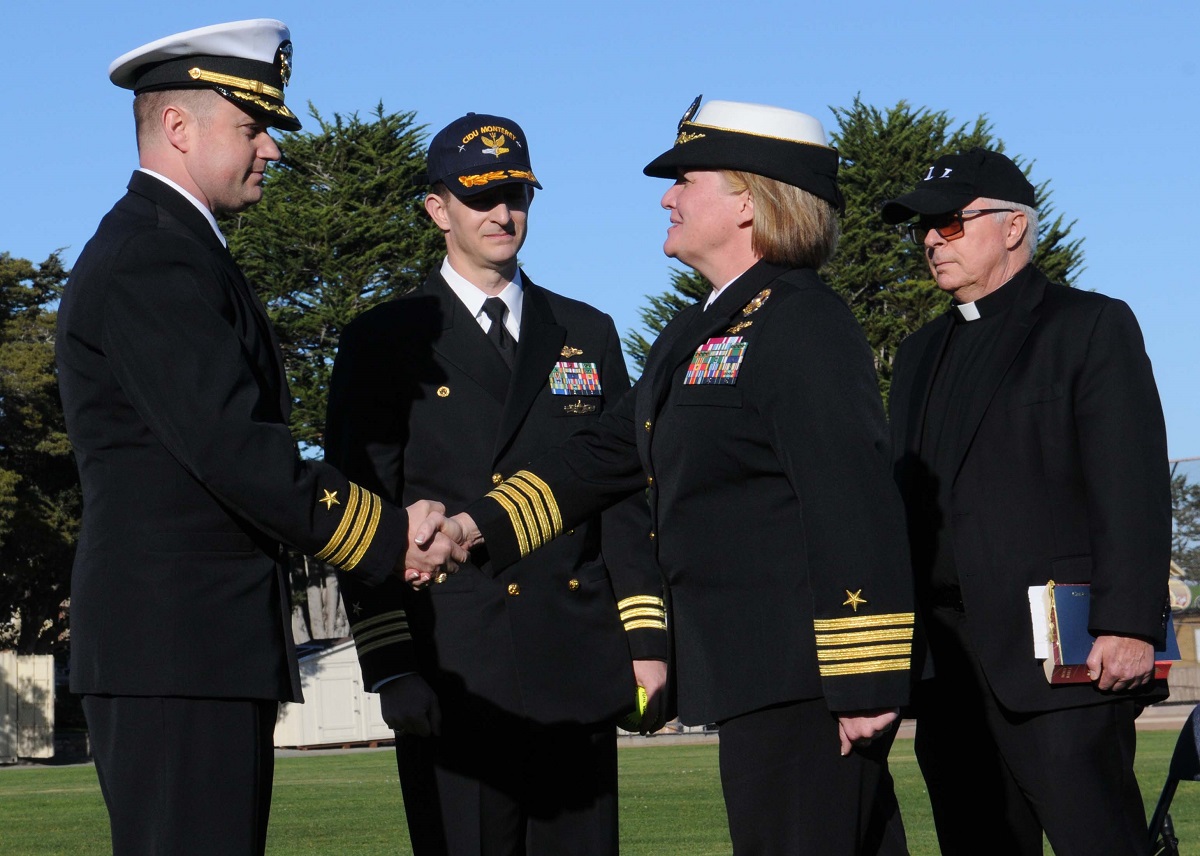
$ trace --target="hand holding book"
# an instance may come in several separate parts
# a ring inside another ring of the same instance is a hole
[[[1084,683],[1095,680],[1098,689],[1116,691],[1135,689],[1150,680],[1166,678],[1172,661],[1180,657],[1169,610],[1164,613],[1166,643],[1163,649],[1154,651],[1149,643],[1139,638],[1109,634],[1094,637],[1089,631],[1090,589],[1089,584],[1063,584],[1050,581],[1047,586],[1030,586],[1029,597],[1033,626],[1035,657],[1042,659],[1047,679],[1051,684]]]

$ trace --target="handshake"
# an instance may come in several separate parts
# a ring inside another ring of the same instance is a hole
[[[482,536],[471,517],[464,512],[447,518],[443,503],[426,500],[420,500],[407,507],[408,521],[408,547],[402,565],[398,564],[396,571],[415,589],[422,589],[432,581],[442,582],[448,574],[455,573],[461,563],[467,561],[470,549],[483,541]]]

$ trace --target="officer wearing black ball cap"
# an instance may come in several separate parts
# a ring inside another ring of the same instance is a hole
[[[397,760],[413,852],[419,856],[477,856],[481,853],[562,856],[614,856],[618,849],[615,722],[638,698],[635,681],[650,694],[646,716],[631,727],[654,731],[664,717],[667,632],[662,586],[646,535],[650,528],[645,501],[640,495],[578,523],[570,535],[494,576],[486,551],[477,551],[463,568],[417,595],[397,583],[370,588],[343,574],[343,592],[367,688],[379,693],[383,717],[397,732]],[[427,212],[444,236],[447,257],[416,292],[362,314],[344,330],[331,380],[325,455],[348,475],[396,502],[425,497],[460,507],[575,431],[594,424],[630,386],[615,326],[607,314],[537,285],[517,263],[538,181],[530,161],[529,141],[519,124],[506,117],[470,112],[442,128],[429,143]]]

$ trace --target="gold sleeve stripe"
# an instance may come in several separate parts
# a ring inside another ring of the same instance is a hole
[[[660,630],[665,631],[667,627],[665,620],[638,619],[640,620],[625,620],[624,627],[627,632],[629,631],[643,629]]]
[[[366,553],[374,539],[382,512],[382,500],[374,494],[369,494],[372,500],[370,517],[363,536],[358,543],[358,547],[343,566],[347,571],[356,567]]]
[[[818,661],[839,661],[868,658],[891,657],[900,657],[909,658],[911,654],[911,644],[861,646],[853,648],[846,648],[821,650],[817,651]]]
[[[645,608],[625,609],[620,611],[621,619],[627,621],[631,619],[640,618],[665,619],[665,610],[661,608]]]
[[[319,560],[325,560],[333,553],[344,538],[356,513],[359,500],[360,488],[354,483],[349,484],[350,493],[346,503],[346,507],[338,526],[327,545],[314,556]]]
[[[551,489],[542,479],[532,472],[522,470],[514,474],[514,478],[525,480],[534,487],[542,497],[551,518],[555,535],[562,532],[562,520],[558,506]]]
[[[494,490],[486,494],[496,501],[506,511],[518,542],[518,548],[522,558],[532,551],[522,520],[520,509],[502,493]]]
[[[562,533],[562,519],[557,503],[548,485],[534,474],[527,471],[519,471],[487,494],[504,508],[509,517],[522,557]]]
[[[909,667],[909,659],[884,659],[834,664],[820,665],[820,676],[825,677],[893,671],[907,671]]]
[[[908,640],[913,639],[913,627],[882,630],[864,631],[845,633],[832,633],[816,634],[816,642],[818,646],[847,645],[887,641]]]
[[[362,629],[368,629],[377,625],[387,623],[407,623],[407,618],[404,610],[393,610],[386,612],[371,616],[358,621],[352,619],[350,622],[352,630],[356,632]]]
[[[393,645],[412,641],[411,634],[405,632],[373,641],[365,645],[356,645],[359,656],[361,657],[380,649]]]
[[[527,482],[517,479],[500,486],[498,490],[504,491],[508,490],[510,496],[518,501],[525,510],[530,529],[536,543],[540,546],[548,540],[552,531],[550,520],[540,496],[534,487]]]
[[[618,609],[623,610],[632,606],[649,606],[664,609],[665,605],[663,598],[649,595],[638,595],[625,598],[618,601]]]
[[[831,619],[814,619],[814,627],[817,632],[840,630],[847,630],[873,627],[903,625],[910,625],[914,623],[914,612],[873,615],[868,615]]]
[[[358,505],[358,510],[347,538],[335,553],[329,559],[330,563],[340,567],[347,566],[353,551],[358,543],[371,512],[374,498],[373,494],[364,490],[362,499]]]
[[[378,496],[351,483],[350,492],[342,518],[330,541],[314,557],[328,562],[344,570],[352,570],[362,559],[375,537],[382,511],[382,503]]]

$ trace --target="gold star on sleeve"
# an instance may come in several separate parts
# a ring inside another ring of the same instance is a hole
[[[331,510],[333,505],[340,505],[341,504],[337,497],[337,491],[324,490],[324,496],[317,501],[326,505],[327,510]]]
[[[856,612],[859,605],[869,602],[866,599],[861,597],[862,588],[852,593],[850,590],[846,590],[847,599],[841,604],[851,606],[853,611]]]

